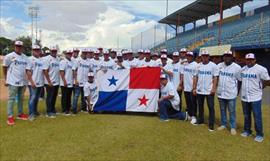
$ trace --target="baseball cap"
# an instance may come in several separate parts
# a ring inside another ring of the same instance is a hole
[[[88,75],[88,77],[94,77],[94,73],[93,72],[89,72]]]
[[[167,79],[167,76],[165,74],[161,74],[160,77],[160,79]]]
[[[194,53],[192,52],[187,52],[187,55],[194,56]]]
[[[145,52],[143,53],[151,54],[151,51],[149,49],[147,49],[143,51]]]
[[[225,55],[233,55],[231,51],[226,51],[222,54]]]
[[[50,52],[50,50],[45,50],[45,54],[49,54]]]
[[[246,53],[245,59],[255,59],[255,55],[252,53],[248,53],[247,55]]]
[[[40,46],[38,45],[32,45],[32,50],[40,50]]]
[[[127,52],[127,54],[133,54],[133,53],[132,49],[128,49]]]
[[[173,56],[179,56],[179,52],[173,52]]]
[[[77,51],[75,52],[77,52],[81,51],[77,48],[73,48],[73,52]]]
[[[108,50],[104,50],[103,53],[104,54],[109,54],[109,51]]]
[[[206,50],[202,50],[200,53],[201,56],[206,55],[210,56],[209,55],[209,52]]]
[[[21,41],[15,41],[14,45],[15,44],[17,46],[23,46],[23,42]]]
[[[51,46],[50,49],[52,51],[57,51],[57,50],[56,46]]]
[[[166,54],[162,54],[161,57],[161,59],[167,59],[167,55]]]
[[[154,56],[158,56],[159,54],[157,52],[153,52],[152,55]]]
[[[87,48],[83,48],[82,51],[82,53],[87,53],[88,51],[88,49]]]
[[[163,49],[159,52],[162,53],[167,53],[167,49]]]
[[[187,52],[187,49],[186,48],[182,48],[181,47],[180,52]]]
[[[118,56],[116,57],[122,57],[122,54],[119,50],[116,55]]]
[[[73,50],[69,49],[67,50],[66,50],[65,54],[72,54],[73,52]]]
[[[98,50],[94,50],[94,54],[100,54],[100,51]]]
[[[138,53],[144,53],[144,52],[141,48],[140,50],[139,48]]]

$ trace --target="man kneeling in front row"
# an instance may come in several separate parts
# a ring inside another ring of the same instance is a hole
[[[98,95],[97,87],[96,83],[94,79],[94,74],[93,72],[89,72],[88,75],[88,82],[85,83],[84,90],[84,94],[87,105],[87,109],[89,113],[93,113],[93,104],[97,101]]]
[[[171,82],[169,82],[167,76],[164,74],[163,73],[160,77],[161,87],[161,97],[158,102],[160,115],[160,120],[163,121],[169,121],[169,118],[173,118],[181,120],[186,120],[188,119],[188,115],[184,112],[181,112],[179,108],[180,100],[176,90]]]

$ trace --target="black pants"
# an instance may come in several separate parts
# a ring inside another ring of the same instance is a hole
[[[212,95],[204,95],[198,94],[197,97],[199,109],[199,115],[198,120],[197,120],[199,124],[203,123],[204,121],[204,102],[205,98],[206,98],[209,111],[209,122],[208,124],[210,129],[214,129],[215,117],[214,100],[214,96]]]
[[[190,92],[184,92],[186,102],[187,108],[187,109],[189,116],[195,116],[196,118],[197,114],[197,97],[192,94],[194,93]]]
[[[51,87],[47,85],[45,85],[46,89],[47,96],[46,98],[46,102],[47,114],[49,115],[53,113],[56,113],[55,106],[56,101],[59,87],[57,84],[57,86],[53,86]]]
[[[68,113],[70,112],[71,104],[71,100],[72,92],[73,88],[70,88],[61,86],[61,90],[62,96],[61,100],[62,112]]]

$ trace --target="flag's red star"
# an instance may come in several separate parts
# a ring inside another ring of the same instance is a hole
[[[147,101],[150,100],[146,98],[145,95],[141,98],[138,98],[138,99],[140,102],[139,106],[143,105],[147,106]]]

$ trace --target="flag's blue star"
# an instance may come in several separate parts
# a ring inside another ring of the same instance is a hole
[[[116,86],[116,82],[119,80],[114,78],[116,77],[112,76],[112,78],[107,80],[110,82],[109,86],[114,85]]]

